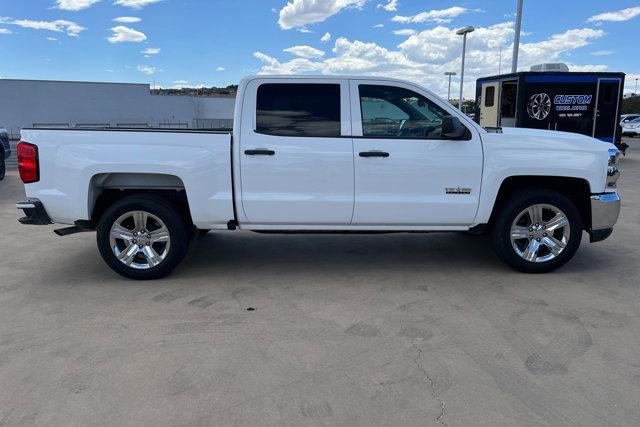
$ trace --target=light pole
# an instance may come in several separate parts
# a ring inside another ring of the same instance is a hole
[[[445,72],[444,75],[448,76],[448,94],[447,99],[450,103],[451,99],[450,97],[451,91],[451,82],[452,76],[454,76],[458,73],[454,72]],[[636,85],[637,83],[637,78],[636,80]]]
[[[518,59],[520,39],[521,27],[522,22],[522,18],[523,0],[518,0],[517,14],[515,31],[512,64],[511,72],[516,73],[517,71]]]
[[[460,111],[462,111],[463,90],[464,78],[465,60],[466,48],[466,44],[467,34],[475,31],[475,28],[471,26],[468,26],[457,31],[456,34],[463,36],[463,41],[462,58],[461,65],[460,84],[460,88],[459,105],[458,106]]]
[[[635,81],[635,92],[634,90],[635,96],[639,96],[638,93],[638,80],[640,79],[636,78]]]

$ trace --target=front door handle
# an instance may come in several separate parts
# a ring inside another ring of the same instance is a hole
[[[273,150],[259,148],[261,149],[256,149],[246,150],[244,151],[245,155],[266,155],[271,156],[275,155],[275,151]]]
[[[375,157],[389,158],[389,153],[381,151],[369,151],[365,152],[360,152],[358,156],[366,158]]]

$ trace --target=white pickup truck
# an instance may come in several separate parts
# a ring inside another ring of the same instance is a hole
[[[360,77],[303,77],[260,76],[244,79],[238,89],[233,132],[142,130],[72,130],[24,129],[18,151],[21,178],[25,184],[27,199],[16,205],[27,215],[19,220],[25,224],[67,224],[75,226],[55,231],[60,235],[96,229],[98,249],[108,265],[121,275],[135,279],[153,279],[167,275],[184,259],[191,238],[200,230],[242,230],[309,233],[326,232],[431,232],[454,231],[490,234],[495,253],[509,265],[522,272],[548,272],[565,264],[575,254],[585,230],[593,242],[608,238],[619,215],[620,201],[616,189],[618,153],[613,145],[578,134],[522,129],[487,131],[428,90],[407,82],[384,78]]]

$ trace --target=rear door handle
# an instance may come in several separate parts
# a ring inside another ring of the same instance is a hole
[[[275,155],[275,151],[273,150],[259,148],[261,149],[256,149],[246,150],[244,151],[245,155],[266,155],[271,156]]]
[[[381,151],[369,151],[365,152],[360,152],[358,156],[366,158],[375,157],[389,158],[389,153]]]

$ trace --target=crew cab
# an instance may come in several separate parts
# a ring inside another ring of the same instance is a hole
[[[20,174],[24,182],[27,198],[16,205],[25,212],[22,224],[68,224],[74,226],[56,231],[59,235],[96,230],[98,248],[107,265],[120,274],[132,279],[155,279],[170,273],[185,256],[191,238],[200,230],[250,230],[259,232],[338,233],[361,232],[457,232],[488,233],[497,256],[518,271],[537,273],[555,270],[574,256],[585,230],[593,243],[609,237],[620,212],[620,199],[615,189],[618,176],[618,153],[613,145],[581,134],[514,128],[488,131],[428,90],[409,82],[379,77],[325,77],[257,76],[243,79],[237,93],[233,132],[146,130],[77,130],[23,129],[18,150]]]

